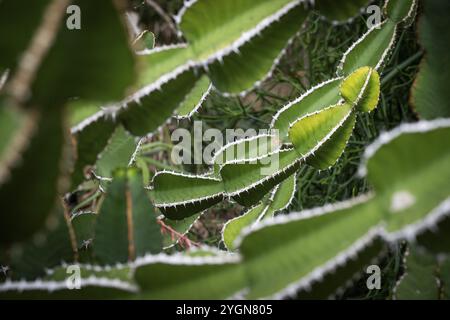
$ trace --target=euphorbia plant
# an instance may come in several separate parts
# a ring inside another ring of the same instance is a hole
[[[159,198],[159,190],[165,191],[164,179],[176,179],[169,173],[163,173],[156,176],[153,182],[155,191],[156,205],[161,207],[163,212],[170,210],[169,217],[177,220],[176,204],[180,203],[183,207],[178,218],[183,218],[202,210],[219,201],[226,195],[246,206],[256,205],[272,188],[297,171],[301,163],[307,163],[319,169],[325,169],[333,165],[341,155],[353,130],[357,112],[370,112],[378,105],[380,82],[377,70],[381,70],[389,57],[397,37],[397,31],[415,8],[417,4],[412,2],[393,2],[397,7],[386,6],[397,14],[393,19],[388,17],[385,21],[369,30],[363,37],[350,47],[343,57],[337,71],[338,77],[315,86],[308,92],[284,107],[275,115],[270,128],[278,131],[279,137],[274,138],[279,150],[271,150],[279,153],[279,166],[274,168],[269,174],[261,174],[261,168],[266,166],[267,159],[261,159],[260,164],[253,165],[254,159],[234,159],[221,165],[220,176],[215,175],[210,181],[216,188],[205,188],[190,196],[185,193],[178,200],[176,192],[168,193],[169,197]],[[200,185],[195,177],[181,177],[176,185],[184,188],[183,184]],[[397,12],[403,12],[405,16],[398,16]],[[242,144],[250,144],[245,139]],[[202,182],[207,178],[201,177]]]
[[[175,20],[185,42],[133,52],[126,35],[119,1],[45,1],[34,4],[34,12],[19,10],[18,1],[4,0],[0,5],[0,16],[14,13],[24,23],[21,36],[12,44],[0,33],[0,46],[6,53],[0,67],[8,70],[1,100],[1,128],[5,143],[1,145],[0,198],[4,212],[0,227],[1,263],[9,266],[8,278],[0,287],[0,297],[89,298],[219,298],[237,297],[252,298],[302,296],[326,297],[333,294],[379,254],[385,242],[415,239],[429,250],[434,250],[444,236],[427,234],[428,228],[441,226],[449,210],[449,153],[441,144],[449,139],[449,120],[439,120],[401,126],[367,148],[361,170],[374,187],[373,192],[348,201],[298,213],[276,215],[288,207],[296,190],[296,172],[306,164],[322,171],[333,166],[343,153],[360,115],[374,111],[379,101],[383,71],[402,28],[408,27],[415,17],[418,1],[386,0],[385,21],[372,28],[347,50],[338,67],[336,77],[318,85],[280,109],[271,122],[269,134],[233,142],[216,152],[211,170],[202,175],[165,171],[156,173],[151,182],[138,157],[143,141],[163,125],[169,117],[190,118],[214,89],[226,96],[246,93],[270,74],[289,43],[297,34],[311,7],[306,1],[288,0],[223,0],[200,0],[187,2]],[[205,248],[170,255],[162,252],[175,242],[161,236],[160,226],[175,233],[185,233],[203,211],[227,197],[250,209],[224,226],[222,239],[228,251]],[[342,7],[334,1],[315,1],[316,9],[332,20],[348,20],[367,1],[349,0]],[[71,215],[70,208],[58,196],[89,184],[95,185],[88,202],[92,211]],[[84,31],[67,31],[61,23],[68,4],[75,4],[86,10]],[[60,265],[61,259],[81,268],[80,291],[66,287],[67,264]],[[70,110],[73,119],[78,109],[92,114],[72,128],[69,142],[65,116]],[[69,56],[78,61],[77,67],[64,72],[60,69],[62,56]],[[271,145],[265,154],[255,154],[252,149],[264,143]],[[246,151],[229,160],[224,154],[240,147]],[[268,158],[277,155],[278,166],[267,168]],[[71,174],[66,166],[69,154],[75,154]],[[38,46],[41,32],[49,36],[45,46]],[[94,13],[97,6],[102,6],[102,20],[97,20]],[[413,147],[422,150],[412,158],[408,154]],[[89,46],[95,30],[95,47]],[[397,296],[406,291],[400,283]],[[43,164],[39,171],[34,169],[37,161]],[[45,182],[45,187],[26,182]],[[131,85],[137,68],[137,81]],[[75,44],[81,53],[71,50]],[[21,201],[12,201],[19,193]]]

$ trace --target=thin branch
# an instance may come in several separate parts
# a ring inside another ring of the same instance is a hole
[[[7,69],[7,70],[2,73],[4,74],[1,74],[0,79],[0,92],[1,92],[4,86],[8,79],[9,75],[9,69]]]
[[[200,244],[190,240],[187,236],[180,233],[175,230],[171,227],[164,223],[165,222],[161,219],[156,220],[161,227],[161,232],[162,234],[169,233],[173,242],[174,241],[176,237],[177,242],[182,248],[186,248],[188,249],[192,246],[200,247]]]
[[[176,34],[178,33],[178,32],[177,28],[172,20],[168,14],[163,10],[159,4],[152,0],[146,0],[146,3],[156,11],[156,13],[160,15],[167,23],[172,31]]]

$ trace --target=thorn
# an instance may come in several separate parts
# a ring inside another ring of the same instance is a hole
[[[85,248],[87,250],[92,243],[92,239],[87,239],[89,240],[83,240],[82,243],[82,248]]]
[[[5,266],[1,265],[0,268],[0,272],[6,277],[8,272],[9,272],[10,269],[9,266]]]

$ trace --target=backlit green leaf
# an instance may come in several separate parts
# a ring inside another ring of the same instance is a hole
[[[179,174],[174,172],[163,172],[156,174],[153,180],[153,193],[155,204],[163,213],[168,218],[174,220],[180,220],[189,217],[206,209],[222,200],[224,195],[223,183],[217,179],[200,176],[195,176],[183,174]]]
[[[383,22],[382,22],[380,26],[376,26],[371,29],[349,48],[342,59],[338,69],[338,74],[343,75],[348,75],[362,67],[370,67],[380,72],[388,58],[392,50],[396,40],[397,30],[397,25],[388,20]]]
[[[317,85],[300,97],[291,102],[284,107],[275,115],[271,125],[271,128],[279,130],[279,136],[283,141],[287,139],[290,126],[300,117],[304,116],[304,115],[318,111],[331,105],[337,104],[341,98],[339,94],[339,90],[342,79],[340,77]]]
[[[357,70],[344,80],[341,86],[341,95],[346,101],[348,103],[356,107],[360,112],[369,112],[375,109],[378,105],[380,94],[380,79],[379,75],[375,70],[368,67],[364,67]]]

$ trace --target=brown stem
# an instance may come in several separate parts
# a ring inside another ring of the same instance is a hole
[[[42,21],[31,41],[30,45],[24,53],[18,64],[18,69],[11,81],[9,88],[10,92],[15,99],[20,102],[24,102],[28,96],[30,86],[34,79],[39,68],[47,53],[50,49],[58,32],[59,27],[67,8],[70,3],[70,0],[53,0],[47,7],[44,13]]]
[[[152,0],[146,0],[146,3],[156,11],[166,22],[175,34],[177,34],[178,31],[176,27],[171,19],[161,7],[159,4]]]
[[[127,216],[128,234],[128,242],[129,260],[132,261],[135,259],[135,247],[134,242],[133,221],[133,215],[132,198],[131,193],[128,189],[126,192],[126,212]]]
[[[166,231],[170,233],[172,240],[176,237],[178,241],[179,244],[183,247],[190,248],[193,244],[193,246],[200,247],[200,244],[194,242],[189,239],[184,235],[178,232],[169,226],[165,224],[163,220],[159,219],[158,220],[158,224],[160,224],[163,235]]]

